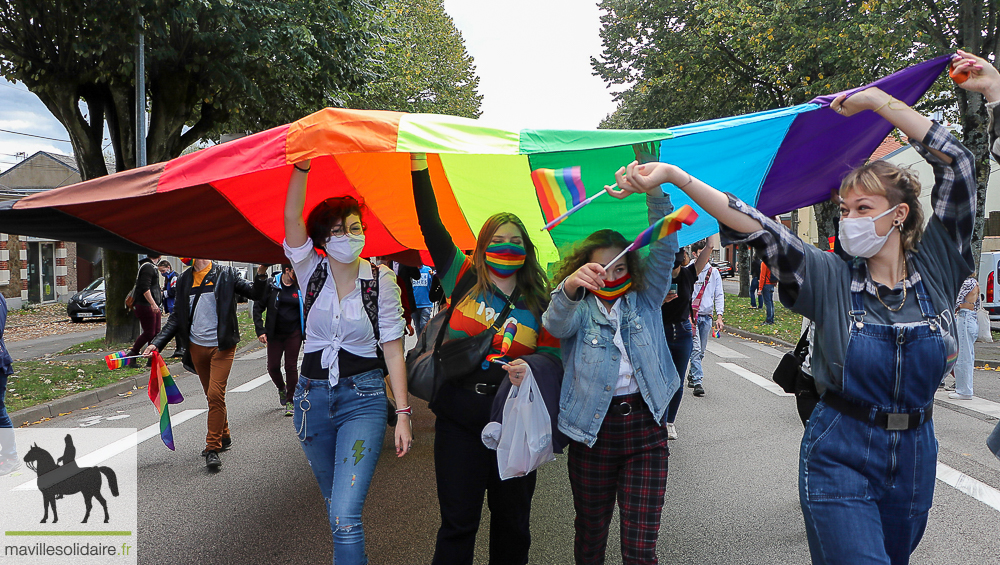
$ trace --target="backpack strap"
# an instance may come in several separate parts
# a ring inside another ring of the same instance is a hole
[[[311,276],[305,289],[302,318],[304,329],[308,314],[319,293],[324,286],[328,275],[326,264],[327,259],[323,257]]]
[[[380,343],[379,308],[378,302],[379,292],[379,267],[374,264],[370,264],[372,272],[372,279],[369,280],[361,279],[361,295],[363,307],[372,325],[376,344],[376,351],[377,355],[380,360],[384,358],[384,354]]]

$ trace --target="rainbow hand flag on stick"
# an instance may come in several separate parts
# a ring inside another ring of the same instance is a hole
[[[175,449],[168,405],[181,403],[183,398],[159,352],[153,352],[152,363],[148,391],[148,395],[154,406],[160,414],[160,433],[163,443],[171,450]]]
[[[636,239],[603,268],[607,269],[628,252],[635,250],[650,244],[670,234],[680,230],[683,224],[692,225],[699,215],[688,205],[684,206],[662,218],[640,233]]]
[[[487,355],[482,367],[484,370],[488,368],[490,362],[494,362],[500,364],[505,364],[507,363],[501,360],[507,353],[512,344],[517,331],[517,322],[511,321],[506,325],[503,336],[500,349],[500,353]]]
[[[532,171],[531,175],[543,213],[547,222],[543,229],[551,229],[563,221],[570,215],[590,202],[605,191],[600,192],[587,199],[581,176],[581,168],[577,166],[560,169],[537,169]]]
[[[109,354],[105,356],[105,361],[110,371],[129,365],[128,360],[142,357],[141,355],[129,356],[125,350]]]

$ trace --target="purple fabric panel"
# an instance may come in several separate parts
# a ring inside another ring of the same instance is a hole
[[[848,171],[866,161],[893,128],[891,124],[873,112],[866,111],[845,119],[828,106],[840,93],[815,98],[810,102],[824,106],[815,111],[798,114],[778,150],[775,160],[763,185],[757,205],[759,210],[770,217],[827,200]],[[904,69],[868,85],[846,91],[849,95],[875,85],[893,96],[911,105],[921,98],[946,67],[951,55],[945,55]]]

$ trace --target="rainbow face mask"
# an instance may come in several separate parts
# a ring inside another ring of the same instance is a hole
[[[181,258],[179,258],[182,263],[187,266],[191,266],[193,263],[194,258],[179,257]]]
[[[507,278],[515,274],[524,264],[526,255],[525,249],[522,245],[511,243],[494,243],[486,247],[485,254],[485,263],[489,270],[497,276],[503,278]]]
[[[632,282],[630,273],[627,273],[619,279],[605,281],[605,287],[592,292],[597,296],[602,299],[612,302],[624,295],[630,289]]]

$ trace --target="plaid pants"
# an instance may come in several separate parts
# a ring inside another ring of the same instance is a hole
[[[612,407],[625,400],[632,406],[631,414],[622,415],[609,411],[602,424],[597,441],[593,447],[574,441],[569,445],[568,466],[576,513],[574,551],[576,564],[604,564],[609,526],[616,498],[619,504],[622,560],[625,565],[658,563],[655,551],[668,471],[668,451],[666,428],[656,423],[639,393],[613,398]]]

